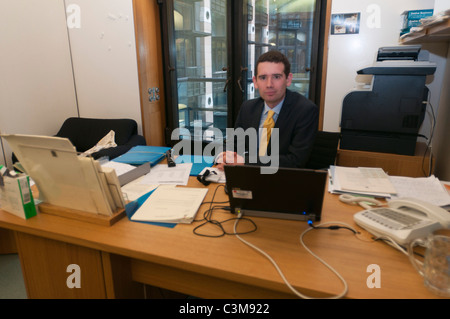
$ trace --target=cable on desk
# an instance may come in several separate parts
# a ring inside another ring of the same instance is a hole
[[[349,226],[345,226],[333,225],[325,227],[326,226],[314,226],[311,220],[309,220],[308,223],[308,225],[314,229],[327,229],[332,230],[345,229],[349,230],[355,234],[355,235],[360,233]]]
[[[230,201],[218,202],[213,202],[217,191],[221,187],[226,187],[223,185],[218,185],[215,190],[212,198],[210,202],[204,202],[201,204],[209,204],[209,208],[203,214],[203,219],[195,220],[193,222],[200,222],[205,221],[193,229],[194,234],[200,236],[216,238],[225,236],[226,235],[235,235],[237,231],[233,232],[227,232],[223,226],[226,223],[237,219],[237,217],[230,218],[222,221],[212,219],[212,215],[214,210],[219,209],[226,210],[231,208],[225,205],[217,205],[213,206],[213,204],[220,204],[227,203]],[[207,225],[212,225],[216,226],[219,231],[219,235],[211,235],[203,234],[197,231]],[[256,231],[257,227],[255,223],[250,219],[245,219],[252,224],[253,228],[248,231],[242,232],[239,234],[247,234]]]
[[[404,248],[393,240],[392,238],[386,236],[383,236],[379,237],[374,237],[373,240],[376,241],[381,240],[385,242],[387,244],[398,250],[407,256],[409,256],[408,253],[405,248]]]
[[[314,229],[325,229],[323,226],[332,222],[328,223],[324,223],[314,227],[308,229],[303,232],[300,237],[300,241],[303,246],[311,255],[317,259],[328,268],[340,279],[344,286],[343,291],[339,294],[335,296],[324,298],[325,299],[337,299],[341,298],[346,295],[348,290],[348,286],[344,278],[333,268],[323,260],[312,252],[303,242],[303,238],[306,233]],[[305,295],[299,292],[290,284],[277,264],[272,257],[262,250],[256,246],[247,241],[242,238],[236,232],[236,237],[240,240],[245,244],[254,249],[260,253],[264,256],[272,263],[287,286],[294,294],[301,298],[306,299],[316,299],[316,298]],[[336,222],[345,226],[339,226],[335,225],[326,228],[327,229],[338,229],[343,228],[347,229],[351,231],[355,234],[359,233],[349,225],[344,223]],[[236,230],[237,224],[242,216],[241,213],[235,223],[234,229]],[[313,224],[307,223],[311,226]],[[334,221],[333,224],[337,224]]]
[[[377,200],[373,198],[362,196],[355,196],[348,194],[343,194],[339,196],[339,200],[344,203],[352,205],[356,204],[364,208],[365,209],[370,209],[374,207],[371,205],[379,206],[385,206],[384,204]]]

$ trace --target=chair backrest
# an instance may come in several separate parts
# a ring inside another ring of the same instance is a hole
[[[115,132],[115,140],[116,144],[121,145],[125,144],[133,135],[137,134],[137,124],[135,120],[131,119],[106,119],[84,118],[71,117],[71,118],[66,119],[56,136],[69,138],[69,139],[79,152],[84,152],[97,144],[100,139],[101,139],[112,130]]]
[[[312,150],[308,161],[305,167],[312,169],[328,169],[330,165],[334,165],[335,163],[340,137],[340,132],[334,132],[318,131],[316,135]]]

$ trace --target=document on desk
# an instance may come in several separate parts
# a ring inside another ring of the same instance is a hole
[[[152,194],[133,215],[131,219],[137,221],[161,222],[168,223],[191,223],[194,219],[201,204],[208,191],[207,188],[172,187],[170,186],[159,186]]]
[[[415,198],[432,204],[438,206],[446,206],[450,205],[450,195],[442,184],[434,175],[427,177],[419,177],[415,178],[411,177],[395,176],[390,176],[390,179],[395,186],[398,192],[396,197],[392,197],[392,199],[404,197]]]
[[[145,177],[143,176],[125,185],[121,188],[123,193],[125,197],[128,201],[133,201],[150,192],[158,187],[158,185],[154,185],[141,183],[141,180]],[[172,186],[175,187],[175,185]]]
[[[178,164],[174,167],[170,167],[166,164],[159,164],[152,168],[149,174],[145,175],[141,180],[141,183],[152,185],[167,184],[183,185],[187,185],[189,179],[190,173],[192,167],[192,163],[185,163],[183,164]]]
[[[377,196],[388,197],[392,194],[396,194],[396,189],[392,184],[387,174],[381,168],[361,167],[346,167],[334,166],[330,168],[330,173],[333,184],[333,191],[338,192],[343,192],[364,194]]]

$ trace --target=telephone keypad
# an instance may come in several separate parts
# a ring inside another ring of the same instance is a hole
[[[419,223],[423,220],[404,214],[400,213],[400,212],[385,208],[380,208],[378,209],[374,209],[364,212],[363,215],[372,220],[380,224],[392,229],[396,229],[411,228]]]

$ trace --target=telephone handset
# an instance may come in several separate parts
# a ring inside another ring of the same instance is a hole
[[[364,228],[374,235],[381,237],[389,237],[397,243],[404,246],[416,238],[425,237],[434,230],[441,228],[450,228],[450,213],[442,208],[416,199],[404,198],[388,202],[388,207],[367,209],[354,215],[354,221],[360,226]]]

